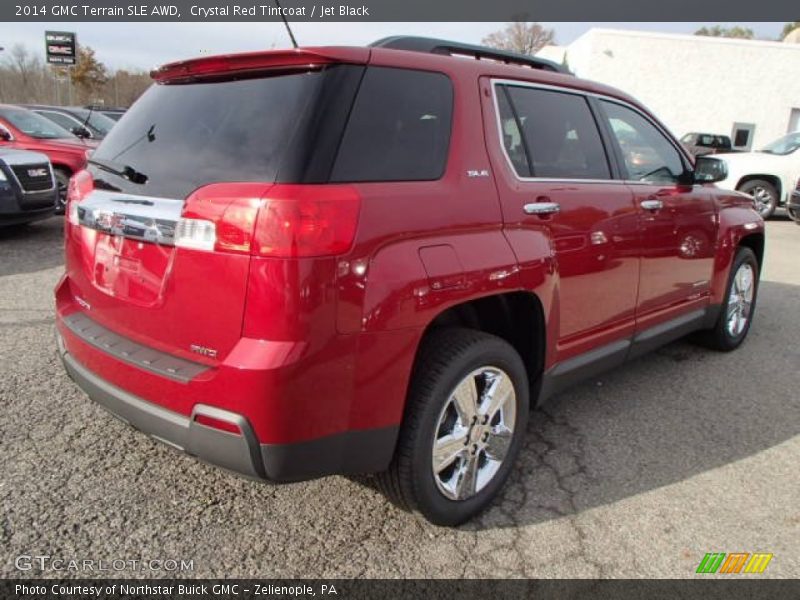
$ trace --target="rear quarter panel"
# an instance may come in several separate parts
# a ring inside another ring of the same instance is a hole
[[[439,181],[368,183],[357,184],[362,201],[359,225],[353,250],[337,262],[337,329],[342,334],[361,332],[357,357],[353,404],[353,420],[363,422],[369,413],[380,412],[384,421],[400,422],[415,351],[426,326],[439,314],[451,306],[479,297],[520,288],[517,260],[503,234],[501,211],[484,144],[477,76],[463,70],[451,59],[433,59],[427,67],[424,54],[391,52],[392,57],[377,52],[373,65],[434,70],[448,74],[455,90],[448,164],[445,174]],[[486,174],[468,176],[468,171]],[[382,401],[376,405],[376,394]]]

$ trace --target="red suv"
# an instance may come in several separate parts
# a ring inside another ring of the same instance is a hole
[[[314,48],[207,57],[167,65],[153,73],[155,83],[122,118],[70,185],[66,239],[66,272],[56,289],[60,352],[68,373],[91,398],[134,427],[205,461],[254,478],[289,482],[334,474],[372,473],[391,499],[439,524],[459,524],[486,506],[506,480],[524,437],[530,409],[569,385],[691,332],[716,349],[731,350],[743,343],[753,315],[764,248],[764,226],[749,197],[709,185],[725,175],[721,162],[692,158],[647,109],[618,90],[575,78],[547,62],[476,47],[416,38],[390,38],[368,48]]]
[[[86,158],[95,146],[96,142],[84,142],[65,129],[36,113],[25,108],[0,104],[0,148],[9,148],[34,151],[45,154],[50,160],[59,190],[59,201],[56,212],[64,213],[68,183],[70,176],[86,167]]]

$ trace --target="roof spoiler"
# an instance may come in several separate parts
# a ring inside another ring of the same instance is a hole
[[[532,68],[565,74],[571,74],[568,69],[552,61],[536,57],[488,47],[432,38],[409,36],[390,36],[373,42],[369,47],[384,48],[447,55],[471,56],[477,60],[486,59],[504,63],[530,67]]]
[[[310,48],[240,53],[209,56],[166,64],[150,72],[151,78],[157,81],[166,81],[231,73],[264,71],[279,68],[311,68],[324,65],[337,63],[366,64],[369,57],[369,50],[365,48],[320,48]]]

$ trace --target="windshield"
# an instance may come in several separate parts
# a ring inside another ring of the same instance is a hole
[[[88,109],[79,108],[69,109],[73,114],[81,120],[81,122],[86,122],[87,116],[89,116],[88,123],[92,128],[98,131],[103,135],[107,135],[116,122],[100,112],[96,110],[91,111],[91,117]]]
[[[30,110],[18,108],[4,108],[0,110],[0,117],[4,118],[19,130],[25,134],[38,139],[75,138],[74,134],[54,123],[48,119]]]
[[[800,148],[800,132],[793,132],[774,141],[763,148],[762,152],[779,155],[788,155]]]

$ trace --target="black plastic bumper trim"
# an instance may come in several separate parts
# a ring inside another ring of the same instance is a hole
[[[372,473],[384,470],[391,460],[400,426],[345,432],[312,440],[288,444],[259,444],[248,420],[240,414],[208,405],[196,404],[190,417],[171,411],[133,395],[109,383],[83,366],[68,352],[58,336],[59,353],[70,377],[94,401],[120,419],[154,438],[203,461],[247,477],[276,482],[300,481],[336,474]],[[203,415],[235,425],[241,431],[239,435],[203,425],[196,420],[197,415]]]
[[[83,341],[108,354],[122,361],[137,367],[180,382],[186,383],[210,368],[207,366],[171,355],[140,344],[113,332],[95,321],[82,312],[75,312],[63,318],[63,322],[70,331]]]

